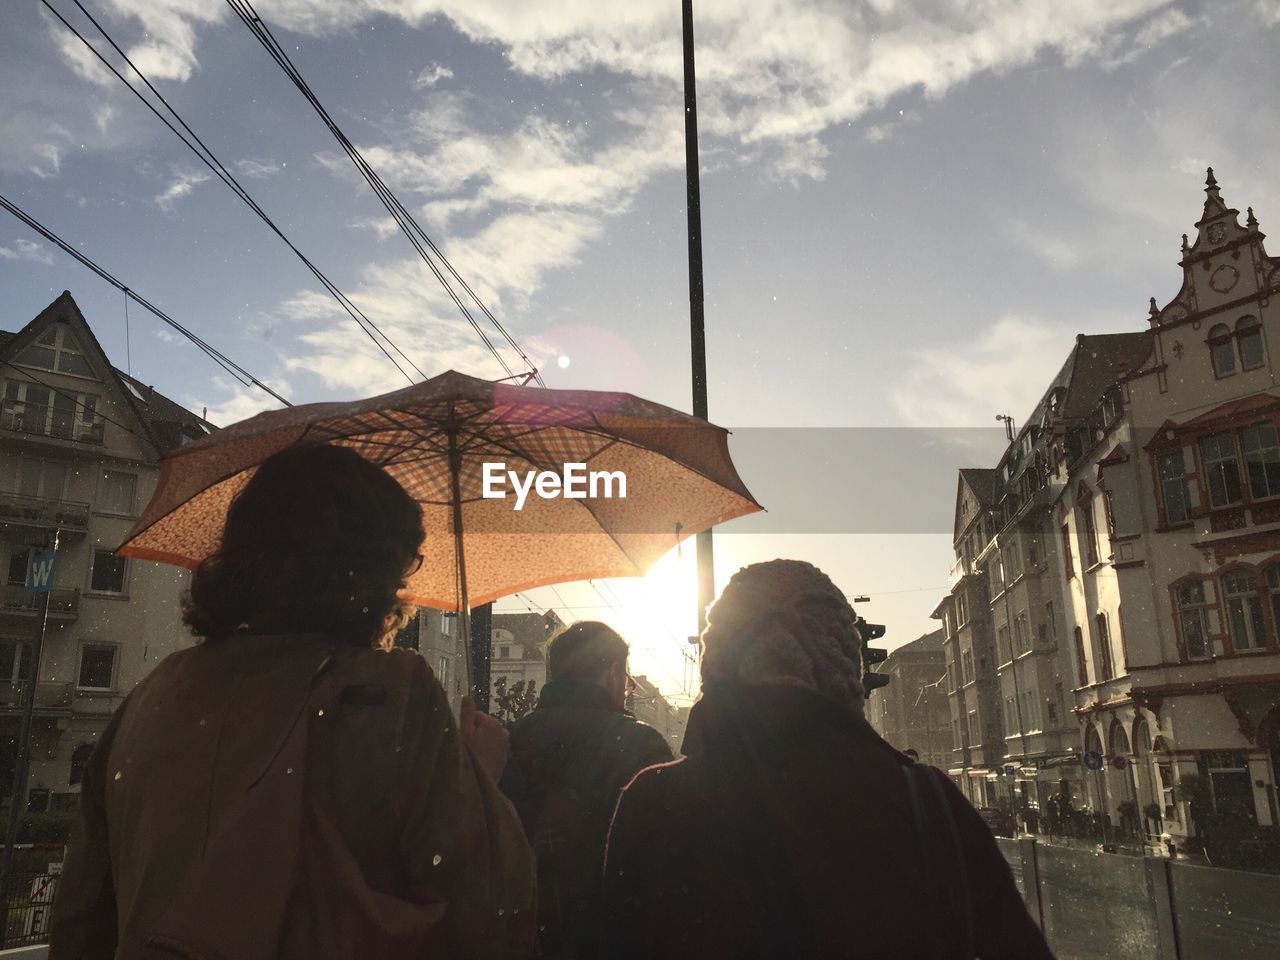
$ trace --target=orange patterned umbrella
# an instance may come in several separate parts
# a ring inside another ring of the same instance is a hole
[[[639,575],[681,539],[722,522],[761,509],[738,476],[729,455],[726,430],[667,407],[623,393],[542,389],[491,382],[451,371],[421,383],[374,398],[352,402],[307,404],[260,414],[167,455],[153,496],[119,553],[193,568],[217,548],[228,505],[265,457],[297,444],[328,443],[349,447],[387,470],[421,504],[426,535],[423,567],[407,581],[406,600],[440,609],[460,611],[535,586],[589,578]],[[516,486],[526,489],[521,503]]]

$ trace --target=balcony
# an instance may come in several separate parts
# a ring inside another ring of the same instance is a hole
[[[0,429],[31,436],[99,445],[104,443],[105,420],[98,418],[85,422],[75,408],[64,410],[48,406],[7,400],[0,402]]]
[[[952,566],[949,581],[949,587],[953,588],[965,578],[974,575],[975,570],[972,562],[964,558],[958,558]]]
[[[43,532],[58,529],[65,535],[84,536],[88,531],[90,506],[86,503],[58,500],[12,493],[0,493],[0,531],[24,532],[35,530]]]
[[[40,615],[43,605],[41,595],[28,593],[24,586],[4,586],[0,595],[0,616],[18,616],[34,618]],[[49,591],[49,601],[48,614],[50,622],[72,622],[78,618],[80,594],[79,588],[56,588]]]
[[[46,713],[71,713],[74,684],[70,681],[41,681],[36,684],[34,709],[37,714]],[[29,682],[24,680],[0,681],[0,712],[15,711],[21,709],[23,693]]]

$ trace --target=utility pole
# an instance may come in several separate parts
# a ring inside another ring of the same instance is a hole
[[[696,81],[692,0],[682,0],[685,114],[686,178],[692,373],[693,416],[708,420],[708,409],[700,198],[700,177],[696,101]],[[697,618],[699,636],[706,626],[706,612],[715,595],[713,543],[712,530],[707,530],[696,534],[696,556],[698,585]]]
[[[22,687],[20,725],[4,851],[0,864],[0,889],[3,893],[6,907],[12,868],[12,857],[17,835],[28,776],[31,731],[44,637],[46,632],[53,575],[60,538],[60,528],[55,528],[52,546],[52,559],[48,560],[48,567],[42,580],[38,580],[36,572],[37,556],[33,553],[28,563],[27,588],[41,593],[43,597],[29,659],[31,676]],[[20,665],[21,649],[18,653]]]

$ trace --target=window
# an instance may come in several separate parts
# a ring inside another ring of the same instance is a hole
[[[1280,630],[1280,564],[1269,567],[1266,571],[1265,576],[1272,617],[1273,627]]]
[[[442,635],[450,637],[454,635],[455,630],[456,614],[446,613],[442,613],[441,616],[440,630]]]
[[[1265,643],[1265,631],[1262,610],[1262,604],[1254,574],[1250,571],[1239,570],[1226,574],[1223,578],[1223,584],[1228,626],[1233,648],[1238,651],[1260,649]]]
[[[1110,634],[1106,613],[1099,612],[1096,616],[1097,634],[1100,654],[1099,669],[1099,680],[1108,680],[1114,677]]]
[[[1038,691],[1033,689],[1023,692],[1023,708],[1022,713],[1025,731],[1032,732],[1040,730],[1041,726],[1039,712],[1039,698]]]
[[[991,561],[989,568],[991,597],[995,597],[1003,591],[1003,582],[1001,568],[1001,563],[997,557]]]
[[[1077,663],[1077,672],[1080,686],[1084,686],[1088,684],[1087,665],[1084,650],[1084,642],[1081,626],[1076,626],[1073,630],[1073,634]]]
[[[1201,455],[1209,485],[1210,502],[1215,508],[1241,502],[1240,472],[1234,435],[1229,433],[1223,433],[1204,438],[1200,443]]]
[[[1211,656],[1207,607],[1203,581],[1189,580],[1177,586],[1175,593],[1177,601],[1177,613],[1187,657],[1191,659],[1203,659]]]
[[[510,659],[511,655],[511,650],[510,646],[505,645],[498,647],[498,659]]]
[[[1082,567],[1087,570],[1098,562],[1098,549],[1094,513],[1094,504],[1092,495],[1082,490],[1078,502],[1078,515],[1081,521],[1082,559]]]
[[[23,459],[19,468],[18,493],[24,496],[56,500],[63,498],[68,465],[64,462],[51,460]]]
[[[971,650],[965,650],[962,655],[963,677],[965,684],[972,683],[975,677],[973,651]]]
[[[29,643],[18,639],[0,639],[0,682],[13,682],[29,680],[31,676],[30,647]]]
[[[971,744],[980,744],[982,739],[978,715],[976,711],[971,711],[968,715],[969,736]]]
[[[1170,524],[1182,523],[1190,518],[1190,505],[1187,488],[1183,452],[1179,452],[1158,457],[1157,466],[1166,522]]]
[[[67,439],[83,440],[98,443],[102,441],[103,418],[97,414],[97,395],[57,390],[25,382],[8,381],[5,386],[3,415],[0,419],[0,427],[29,434]]]
[[[1045,608],[1045,622],[1047,626],[1048,639],[1050,643],[1056,646],[1058,637],[1057,632],[1057,623],[1055,615],[1054,605],[1052,601],[1047,601],[1044,606]]]
[[[1012,735],[1018,732],[1016,728],[1015,701],[1013,697],[1007,697],[1005,701],[1004,726],[1006,736]]]
[[[126,579],[126,560],[107,549],[95,548],[93,554],[90,589],[94,592],[120,594],[125,593]]]
[[[1020,655],[1027,652],[1030,648],[1030,628],[1028,615],[1025,611],[1018,614],[1014,620],[1014,641],[1016,654]]]
[[[95,644],[87,644],[81,648],[80,665],[77,686],[84,689],[114,689],[114,675],[117,649],[115,645]]]
[[[450,661],[448,657],[440,656],[437,661],[436,674],[441,686],[447,690],[450,670]]]
[[[77,342],[65,324],[57,323],[49,326],[36,341],[19,352],[15,358],[16,363],[41,369],[82,376],[92,376],[91,370]]]
[[[1226,324],[1217,324],[1209,330],[1208,342],[1211,354],[1212,364],[1215,376],[1220,378],[1236,373],[1235,348],[1230,329]]]
[[[1261,326],[1257,318],[1252,316],[1244,316],[1236,323],[1236,337],[1238,344],[1242,370],[1250,370],[1261,367],[1264,363],[1264,353]]]
[[[1075,574],[1071,545],[1069,527],[1066,523],[1061,526],[1061,533],[1063,549],[1065,573],[1068,579],[1074,578]]]
[[[14,547],[10,554],[7,575],[7,584],[13,586],[25,586],[32,549],[28,547]]]
[[[1057,725],[1062,708],[1064,690],[1062,682],[1055,682],[1053,698],[1047,701],[1047,716],[1050,724]]]
[[[1245,428],[1240,431],[1240,444],[1243,452],[1250,493],[1253,499],[1262,499],[1280,495],[1280,446],[1275,425],[1268,423]]]
[[[91,744],[80,744],[73,752],[71,758],[69,781],[70,786],[81,784],[85,767],[94,749]]]
[[[1007,549],[1005,556],[1005,566],[1008,572],[1009,580],[1011,581],[1015,580],[1022,575],[1023,569],[1022,559],[1020,545],[1017,539],[1014,539]]]
[[[955,664],[949,661],[946,666],[947,688],[949,692],[954,692],[956,689]],[[1280,573],[1280,568],[1277,568],[1278,573]]]
[[[967,595],[963,590],[956,595],[956,603],[957,621],[960,626],[964,625],[968,622]]]
[[[1007,663],[1013,659],[1013,655],[1010,643],[1010,633],[1008,625],[1000,625],[997,631],[997,641],[998,653],[1001,663]]]
[[[101,512],[128,515],[134,513],[137,476],[119,471],[105,470],[100,478],[98,496],[98,508]]]

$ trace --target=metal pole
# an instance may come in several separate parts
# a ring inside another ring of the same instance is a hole
[[[487,706],[488,690],[478,691],[473,685],[473,659],[479,651],[472,651],[471,632],[471,617],[468,592],[463,534],[463,520],[460,484],[461,454],[458,444],[459,426],[451,406],[446,432],[448,439],[448,459],[450,472],[453,527],[458,590],[457,596],[459,629],[463,650],[464,685],[468,694],[476,698],[477,708],[483,710]],[[487,657],[488,647],[482,654]]]
[[[31,666],[31,679],[25,683],[22,689],[21,716],[5,844],[0,867],[0,889],[7,909],[13,850],[16,840],[28,776],[30,738],[34,710],[36,689],[39,679],[44,636],[47,628],[49,606],[52,581],[43,596],[43,602],[29,659]],[[60,529],[55,528],[53,543],[56,573],[56,556],[60,541]],[[4,932],[0,930],[0,944]]]
[[[692,0],[682,0],[685,114],[686,176],[693,411],[695,417],[708,420],[708,411],[700,198],[700,180],[696,99],[696,81]],[[698,633],[702,632],[706,624],[706,611],[715,594],[713,547],[712,531],[708,530],[696,535],[696,548],[698,587]]]

